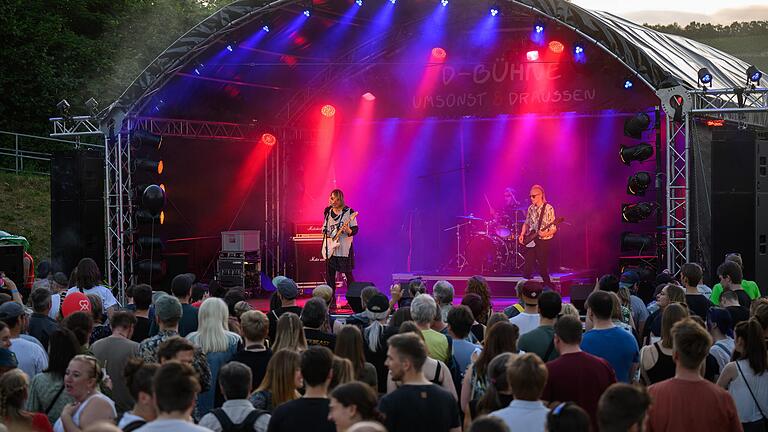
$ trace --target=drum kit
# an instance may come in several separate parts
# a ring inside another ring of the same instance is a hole
[[[525,220],[527,208],[508,208],[505,214],[498,214],[488,219],[477,217],[473,214],[456,216],[462,221],[454,226],[444,229],[444,231],[456,231],[456,256],[449,264],[449,268],[460,271],[467,270],[484,274],[491,274],[512,273],[523,268],[525,260],[521,246],[517,240]]]

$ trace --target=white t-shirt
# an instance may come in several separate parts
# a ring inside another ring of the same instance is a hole
[[[40,373],[48,367],[48,358],[47,354],[40,344],[37,344],[22,337],[11,339],[11,345],[10,349],[16,356],[18,363],[18,367],[31,378]]]
[[[117,300],[111,291],[111,290],[101,285],[100,285],[84,290],[85,294],[96,294],[100,296],[103,304],[103,308],[106,312],[106,310],[111,307],[118,304]],[[72,287],[67,290],[67,294],[69,294],[80,291],[77,287]]]
[[[210,429],[193,424],[195,423],[174,419],[158,419],[146,424],[135,431],[138,432],[171,432],[169,431],[178,432],[211,432]]]
[[[540,314],[531,314],[524,312],[522,312],[517,315],[509,319],[510,323],[517,325],[519,329],[519,335],[521,336],[526,333],[539,327],[540,318]]]
[[[61,304],[61,296],[60,292],[55,294],[52,294],[51,299],[51,308],[48,315],[51,319],[57,320]]]

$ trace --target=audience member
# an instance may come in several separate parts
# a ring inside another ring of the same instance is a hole
[[[509,364],[517,355],[507,352],[495,356],[488,365],[486,379],[489,384],[483,396],[478,400],[469,401],[469,413],[465,417],[465,424],[480,416],[505,408],[515,399],[507,378],[507,370]]]
[[[575,404],[568,402],[562,402],[549,411],[547,416],[546,431],[549,432],[590,432],[591,428],[590,417],[582,408]]]
[[[761,296],[758,285],[753,281],[742,279],[741,284],[743,288],[751,299],[755,299]],[[721,283],[716,283],[712,289],[710,300],[716,305],[724,306],[720,302],[721,294],[728,291]],[[743,262],[740,253],[731,253],[726,255],[725,261],[736,263],[743,274],[744,270]]]
[[[361,295],[360,293],[362,312],[354,313],[345,320],[346,324],[355,325],[362,329],[366,327],[370,324],[370,319],[366,312],[368,304],[373,297],[381,294],[376,286],[367,286],[361,290]],[[341,329],[342,323],[329,316],[331,319],[331,327],[336,334]],[[333,291],[326,285],[321,285],[321,287],[328,287],[328,292],[330,292],[332,300]],[[326,304],[330,304],[327,300]]]
[[[714,307],[709,310],[707,322],[707,327],[714,342],[710,350],[710,354],[714,356],[718,364],[718,375],[722,372],[723,367],[731,360],[735,347],[735,342],[733,338],[733,324],[730,313],[724,308]]]
[[[259,387],[253,393],[249,398],[250,401],[255,408],[271,412],[276,408],[287,402],[291,401],[300,397],[298,390],[303,386],[301,372],[300,373],[301,357],[297,351],[286,349],[274,352],[268,364],[265,376]]]
[[[490,413],[491,416],[499,417],[509,426],[510,430],[520,430],[537,432],[545,430],[547,416],[549,411],[540,399],[547,381],[548,373],[545,365],[537,355],[531,353],[527,353],[512,359],[508,366],[507,379],[510,385],[515,399],[506,408]]]
[[[454,293],[455,293],[453,285],[449,282],[445,280],[438,280],[433,287],[433,295],[439,310],[442,322],[447,322],[447,317],[449,312],[453,306]]]
[[[600,432],[642,432],[644,427],[646,411],[652,402],[645,387],[620,383],[612,384],[599,399],[597,417]]]
[[[524,311],[524,306],[521,291],[523,286],[528,279],[521,279],[517,281],[515,288],[516,297],[518,301],[512,305],[505,308],[503,312],[507,318],[511,318],[515,316]]]
[[[18,367],[18,360],[13,352],[6,348],[0,348],[0,376],[5,373]]]
[[[685,263],[681,268],[681,280],[686,292],[686,302],[691,312],[699,316],[706,321],[708,311],[713,305],[711,301],[705,296],[699,292],[698,287],[703,277],[703,270],[697,263]]]
[[[232,361],[240,362],[251,368],[252,378],[252,388],[257,388],[260,384],[265,376],[268,364],[273,352],[265,345],[265,341],[268,335],[269,325],[268,318],[263,312],[256,310],[252,310],[244,313],[241,317],[241,324],[245,344],[244,349],[238,352],[232,357]]]
[[[220,286],[219,282],[214,280],[210,284],[206,285],[202,283],[198,282],[193,284],[192,286],[189,303],[194,307],[199,308],[203,301],[209,297],[209,290],[212,285]]]
[[[67,294],[61,306],[61,312],[62,318],[66,319],[71,315],[78,312],[82,312],[87,313],[90,317],[91,313],[91,305],[90,301],[86,295],[78,291],[70,294]]]
[[[335,426],[329,419],[329,401],[327,392],[332,375],[333,354],[329,349],[321,346],[313,346],[307,348],[301,355],[301,375],[304,381],[305,391],[303,397],[285,403],[274,410],[269,425],[269,432],[314,430],[331,432],[335,431]]]
[[[198,309],[190,304],[191,290],[194,279],[194,275],[188,273],[176,275],[171,282],[171,292],[179,301],[182,307],[182,314],[178,326],[178,331],[181,336],[185,337],[189,334],[198,330]],[[149,336],[154,336],[159,332],[159,328],[156,322],[151,322]]]
[[[74,333],[66,328],[60,328],[51,334],[49,349],[50,355],[48,367],[43,373],[33,376],[31,380],[29,397],[27,403],[27,409],[33,412],[39,412],[47,415],[51,424],[55,423],[59,418],[64,406],[73,401],[72,397],[65,391],[64,377],[69,363],[78,353],[80,345]]]
[[[19,369],[14,369],[3,374],[0,378],[0,420],[13,430],[30,430],[38,432],[48,432],[52,431],[51,425],[45,414],[29,412],[25,410],[27,399],[29,392],[29,379],[25,373]]]
[[[229,288],[223,299],[228,309],[229,314],[228,319],[228,325],[227,329],[232,332],[236,333],[242,337],[242,333],[240,321],[240,317],[241,313],[252,309],[251,305],[247,301],[247,297],[244,288],[239,286]],[[241,311],[238,313],[238,304]]]
[[[569,303],[563,303],[562,306],[561,311],[561,315],[566,316],[564,315],[569,315],[577,317],[577,318],[581,316],[578,310],[573,304]]]
[[[46,353],[42,346],[37,340],[33,338],[35,342],[30,341],[22,336],[27,326],[28,320],[24,308],[20,303],[14,302],[8,302],[0,305],[0,319],[9,327],[11,344],[9,348],[15,355],[18,361],[18,367],[28,376],[32,377],[46,369],[48,365],[48,358]]]
[[[274,353],[283,349],[302,351],[306,349],[308,345],[306,341],[305,333],[302,322],[298,315],[291,312],[284,312],[278,320],[274,342],[272,348]]]
[[[378,393],[386,393],[387,369],[385,364],[387,349],[387,339],[397,331],[392,328],[385,325],[389,314],[389,304],[387,298],[382,294],[375,294],[366,304],[366,311],[364,312],[370,324],[363,330],[364,348],[364,354],[367,361],[374,365],[377,371]]]
[[[642,336],[643,344],[649,344],[658,341],[661,336],[661,324],[663,311],[669,304],[676,303],[686,304],[685,292],[683,288],[674,284],[667,284],[659,291],[656,297],[656,304],[658,308],[652,312],[647,321]]]
[[[449,328],[449,334],[452,339],[452,351],[462,377],[472,361],[472,357],[475,352],[482,349],[479,345],[472,343],[467,339],[474,320],[471,310],[466,306],[461,305],[451,308],[447,316],[447,321]]]
[[[68,277],[62,272],[56,272],[53,277],[50,283],[51,299],[51,308],[48,313],[49,317],[57,321],[60,317],[61,307],[63,301],[62,292],[68,288]]]
[[[58,432],[82,430],[94,423],[104,420],[113,422],[117,415],[113,401],[99,391],[99,387],[105,377],[95,357],[84,355],[77,355],[70,361],[64,377],[65,391],[71,396],[74,401],[66,405],[62,410],[60,417],[54,426],[54,431]]]
[[[629,299],[632,321],[637,332],[637,334],[642,334],[644,326],[649,316],[649,313],[644,301],[639,297],[637,295],[641,280],[637,271],[633,270],[627,270],[622,273],[619,282],[619,289],[627,289],[631,295]]]
[[[459,415],[454,397],[425,378],[422,368],[427,359],[427,349],[422,339],[415,334],[404,333],[390,337],[386,364],[394,379],[402,383],[400,387],[380,400],[379,408],[386,418],[385,424],[388,430],[401,432],[418,431],[416,432],[431,431],[437,432],[446,431],[458,432],[460,428]]]
[[[59,328],[59,324],[48,315],[51,308],[51,294],[49,290],[45,288],[37,288],[32,291],[30,296],[33,312],[29,319],[28,330],[29,334],[37,339],[46,351],[48,348],[50,334]]]
[[[741,430],[738,414],[733,400],[727,391],[705,380],[701,375],[702,365],[709,351],[712,341],[706,330],[689,317],[679,322],[672,328],[672,332],[676,373],[674,378],[650,386],[648,390],[653,402],[648,412],[647,425],[649,431],[671,431],[692,430],[701,432],[708,431],[737,431]]]
[[[480,417],[473,421],[467,430],[467,432],[510,432],[510,429],[507,425],[501,418],[492,416],[485,415]]]
[[[70,287],[67,291],[67,296],[75,292],[79,292],[85,294],[95,294],[99,295],[102,301],[103,308],[110,313],[119,306],[117,300],[111,290],[103,285],[100,271],[98,266],[95,261],[91,258],[86,257],[81,259],[78,264],[76,270],[76,285]]]
[[[518,344],[518,348],[525,352],[531,352],[537,354],[545,363],[558,357],[558,352],[554,344],[554,323],[560,313],[562,305],[562,300],[560,294],[554,291],[548,291],[540,294],[538,301],[538,306],[540,318],[538,327],[528,332],[521,335]],[[522,316],[525,312],[517,315]]]
[[[420,329],[425,341],[428,351],[428,356],[447,364],[450,362],[451,355],[449,341],[449,337],[432,329],[431,325],[438,311],[436,302],[433,297],[428,294],[422,294],[415,297],[411,303],[411,314],[414,321]]]
[[[131,410],[124,413],[118,422],[118,427],[124,432],[132,432],[147,423],[156,419],[157,415],[157,410],[153,401],[154,395],[152,387],[152,381],[156,373],[160,366],[156,363],[145,363],[140,358],[134,357],[127,362],[123,373],[123,377],[130,395],[134,402]]]
[[[726,309],[731,316],[732,322],[734,326],[743,321],[748,320],[750,316],[749,312],[749,308],[742,306],[739,302],[738,295],[733,291],[726,291],[721,293],[720,298],[720,306]]]
[[[502,322],[509,322],[509,318],[502,312],[493,312],[489,317],[487,323],[487,328],[491,327],[497,323]]]
[[[377,372],[373,364],[366,362],[363,345],[363,338],[359,329],[355,326],[349,325],[345,325],[338,333],[335,350],[335,354],[340,357],[348,359],[352,364],[354,375],[354,379],[370,385],[374,389],[378,389]]]
[[[112,330],[103,312],[102,299],[96,294],[86,294],[91,304],[91,315],[93,319],[94,326],[89,337],[89,346],[94,344],[97,341],[106,338],[112,334]]]
[[[365,421],[381,421],[382,417],[377,408],[377,396],[374,389],[362,382],[351,382],[337,387],[330,393],[329,412],[328,419],[336,425],[336,432],[346,432],[353,424]]]
[[[105,368],[112,381],[112,395],[118,414],[129,410],[134,402],[124,379],[123,372],[129,359],[139,356],[139,344],[131,340],[131,336],[136,320],[132,312],[128,311],[118,311],[113,314],[111,319],[113,331],[112,335],[98,341],[90,347],[94,355]]]
[[[322,299],[329,311],[326,322],[322,328],[323,331],[327,333],[337,334],[340,330],[343,324],[342,322],[334,318],[332,314],[330,314],[330,306],[334,298],[334,291],[328,284],[321,284],[312,289],[312,297],[316,297]],[[378,290],[374,287],[370,286],[364,288],[361,292],[361,303],[363,306],[363,311],[359,313],[354,313],[346,318],[346,324],[352,324],[352,322],[358,320],[364,312],[365,306],[365,302],[374,294],[370,294],[371,290],[378,294]],[[355,325],[363,326],[362,322],[355,322]]]
[[[748,309],[749,309],[752,299],[752,298],[745,290],[742,284],[743,280],[742,268],[736,263],[732,261],[725,261],[717,268],[717,273],[724,291],[732,291],[736,293],[740,305]]]
[[[521,289],[522,299],[524,303],[524,311],[518,314],[508,321],[518,326],[521,336],[537,328],[540,324],[539,305],[539,299],[543,290],[541,283],[537,281],[527,280]]]
[[[252,430],[258,432],[266,432],[270,421],[270,416],[266,411],[255,409],[248,399],[251,389],[252,376],[250,368],[243,363],[232,361],[222,367],[218,376],[218,382],[225,400],[221,408],[217,408],[202,417],[199,424],[215,432],[228,432],[234,430]],[[201,307],[205,306],[205,301]]]
[[[149,311],[152,301],[152,288],[146,284],[141,284],[133,286],[133,297],[135,309],[134,314],[136,321],[131,339],[139,344],[145,339],[149,337],[149,332],[151,325],[149,318]]]
[[[768,354],[764,340],[762,328],[757,319],[753,318],[745,322],[739,323],[735,328],[735,341],[736,351],[734,355],[734,361],[727,364],[723,369],[717,384],[728,390],[734,401],[744,431],[764,431],[768,424],[768,369]]]
[[[485,278],[477,275],[469,278],[465,292],[465,294],[475,294],[479,295],[482,301],[482,308],[480,313],[475,316],[475,320],[479,323],[485,325],[489,316],[492,311],[491,305],[490,288]]]
[[[276,293],[281,305],[270,310],[268,317],[270,323],[269,334],[269,340],[274,348],[276,345],[276,336],[278,320],[284,313],[289,312],[293,313],[297,316],[301,316],[302,310],[296,303],[296,298],[298,295],[298,286],[293,280],[283,277],[276,284],[277,289]]]
[[[428,356],[422,367],[422,374],[430,379],[432,383],[438,385],[451,394],[454,398],[458,400],[457,391],[449,369],[444,363]],[[400,328],[400,334],[411,332],[415,334],[426,344],[423,334],[417,325],[412,321],[407,321],[402,324]],[[387,377],[387,394],[395,391],[402,383],[395,380],[390,370]]]
[[[351,360],[334,355],[332,365],[332,377],[328,387],[328,393],[338,386],[344,384],[354,381],[354,371]]]
[[[204,301],[199,310],[199,329],[187,335],[187,339],[201,349],[205,354],[212,379],[212,384],[209,389],[201,391],[197,398],[197,413],[201,417],[214,408],[214,401],[216,390],[215,380],[219,373],[220,368],[232,358],[242,344],[240,334],[226,330],[229,316],[227,305],[223,300],[216,298],[209,298]]]
[[[671,378],[675,376],[675,363],[673,359],[673,345],[671,331],[675,323],[689,317],[688,310],[681,305],[675,303],[666,307],[662,315],[662,321],[661,340],[650,345],[644,346],[640,352],[640,361],[641,381],[646,385],[654,384]]]
[[[159,346],[157,352],[157,359],[160,365],[164,364],[170,361],[175,361],[188,364],[193,367],[196,348],[194,344],[187,339],[177,335],[165,339]]]
[[[470,342],[475,343],[481,343],[483,342],[486,330],[486,326],[484,323],[480,323],[477,319],[483,312],[483,301],[481,295],[474,293],[466,293],[462,299],[461,304],[468,307],[471,311],[475,320],[470,330]]]
[[[301,319],[304,329],[304,335],[308,346],[323,346],[332,350],[335,348],[336,338],[334,334],[323,331],[322,328],[327,325],[328,313],[328,308],[324,300],[320,298],[313,298],[306,302],[301,313]]]
[[[89,339],[93,326],[93,319],[90,312],[75,312],[65,318],[62,322],[62,326],[72,331],[78,340],[79,346],[78,353],[92,355],[89,345]]]
[[[615,326],[611,319],[613,304],[611,293],[603,291],[594,291],[589,296],[586,303],[588,320],[592,322],[593,328],[585,333],[581,345],[581,350],[607,360],[613,368],[618,381],[625,382],[633,381],[639,355],[637,341],[631,334]]]
[[[201,388],[195,370],[187,364],[176,362],[168,362],[160,367],[155,374],[152,385],[157,411],[157,418],[138,429],[139,432],[210,432],[210,430],[192,423],[191,417],[195,404],[195,399]]]
[[[615,374],[612,366],[604,359],[582,351],[580,347],[583,335],[581,320],[572,316],[563,316],[554,324],[554,342],[560,355],[557,359],[547,363],[548,377],[542,399],[551,402],[573,402],[585,410],[591,419],[593,425],[597,425],[597,407],[600,396],[610,385],[616,382]]]

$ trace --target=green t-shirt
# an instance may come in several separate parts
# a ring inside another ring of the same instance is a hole
[[[758,285],[754,281],[742,280],[742,287],[749,297],[753,300],[760,297],[760,291]],[[723,287],[719,282],[713,287],[710,299],[714,305],[720,305],[720,297],[723,291]]]
[[[448,345],[448,338],[443,334],[432,329],[422,330],[422,331],[429,353],[429,357],[439,360],[448,365],[449,363],[448,352],[449,354]]]
[[[553,347],[549,355],[546,359],[544,357],[553,341],[554,335],[554,330],[553,326],[540,326],[535,329],[528,332],[519,337],[518,349],[526,352],[527,353],[535,353],[545,362],[555,359],[560,356],[557,350]]]

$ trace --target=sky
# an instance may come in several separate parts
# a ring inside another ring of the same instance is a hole
[[[674,22],[686,24],[692,21],[705,22],[710,22],[714,24],[728,24],[735,21],[768,20],[768,2],[757,0],[730,0],[726,1],[706,0],[645,0],[641,1],[591,0],[571,0],[576,4],[586,8],[610,12],[638,23],[661,24],[668,24]]]

